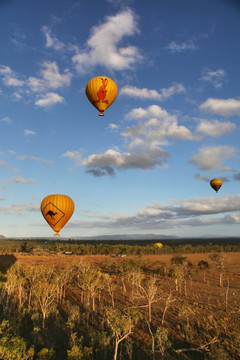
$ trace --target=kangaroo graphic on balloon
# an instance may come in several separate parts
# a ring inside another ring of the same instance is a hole
[[[53,220],[54,218],[54,216],[59,213],[55,212],[55,214],[53,211],[49,210],[46,215],[49,215]]]
[[[108,83],[108,79],[105,79],[101,78],[102,82],[102,84],[99,89],[97,93],[98,98],[99,99],[92,102],[95,103],[99,103],[101,101],[104,103],[108,104],[108,100],[105,100],[107,93],[106,87]]]
[[[104,111],[113,103],[116,98],[118,90],[117,87],[116,83],[111,79],[107,77],[103,76],[99,76],[92,79],[87,83],[86,90],[86,95],[88,99],[94,107],[98,109],[99,113],[99,116],[104,116]]]

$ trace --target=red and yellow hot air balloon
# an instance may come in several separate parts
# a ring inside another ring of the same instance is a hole
[[[217,193],[219,189],[220,189],[222,185],[222,180],[217,178],[215,178],[210,181],[210,185]]]
[[[60,236],[59,232],[65,225],[71,217],[74,211],[74,203],[72,199],[66,195],[56,194],[52,194],[54,195],[49,195],[44,198],[41,203],[41,211],[43,216],[47,222],[52,228],[56,232],[53,236]]]
[[[94,107],[98,109],[100,117],[104,115],[104,111],[113,103],[116,98],[118,91],[116,83],[111,79],[105,76],[99,76],[91,79],[88,83],[86,87],[86,95],[88,99]]]

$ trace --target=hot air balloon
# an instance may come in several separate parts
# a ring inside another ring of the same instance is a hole
[[[218,191],[222,185],[222,180],[220,179],[215,178],[210,181],[210,185],[217,193]]]
[[[155,244],[158,248],[162,248],[163,244],[161,243],[155,243]]]
[[[65,225],[71,217],[74,211],[74,204],[73,200],[69,197],[65,195],[53,194],[54,195],[49,195],[44,198],[41,203],[41,211],[43,216],[47,222],[52,228],[56,232],[53,236],[60,236],[59,232]]]
[[[104,112],[114,101],[117,95],[118,90],[116,85],[114,81],[107,77],[103,76],[99,76],[94,78],[89,81],[86,87],[86,96],[93,106],[99,110],[99,116],[104,116]]]

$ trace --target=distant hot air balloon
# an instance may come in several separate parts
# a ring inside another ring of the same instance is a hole
[[[222,180],[220,179],[215,178],[210,181],[210,185],[217,193],[218,191],[222,185]]]
[[[158,248],[162,248],[163,244],[161,243],[155,243],[155,244]]]
[[[102,116],[104,115],[104,111],[113,103],[117,95],[118,90],[116,85],[114,81],[107,77],[103,76],[99,76],[94,78],[89,81],[86,87],[86,96],[93,106],[99,110],[99,115]]]
[[[41,211],[43,216],[47,222],[52,228],[56,233],[54,236],[60,236],[59,232],[65,225],[71,217],[74,211],[74,204],[73,200],[69,197],[65,195],[53,194],[54,195],[49,195],[44,198],[41,203]]]

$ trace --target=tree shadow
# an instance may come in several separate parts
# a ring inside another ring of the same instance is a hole
[[[12,265],[14,265],[17,260],[17,258],[13,255],[0,255],[0,273],[5,274]]]

